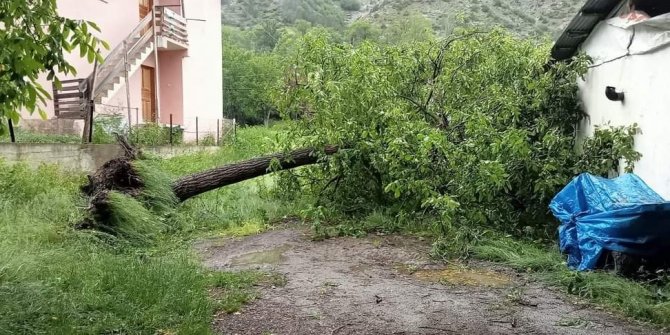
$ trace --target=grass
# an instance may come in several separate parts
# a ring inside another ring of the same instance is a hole
[[[549,249],[526,242],[517,241],[508,237],[492,236],[472,248],[472,254],[476,258],[503,263],[521,272],[526,272],[559,289],[568,294],[572,294],[596,304],[621,313],[630,317],[665,327],[670,326],[670,283],[666,280],[659,280],[655,283],[649,282],[640,282],[627,279],[605,272],[578,272],[569,270],[558,250],[553,248]]]
[[[22,164],[10,165],[0,162],[0,284],[0,334],[52,333],[57,334],[208,334],[213,314],[219,311],[233,311],[255,297],[254,285],[269,280],[263,274],[245,273],[217,273],[204,269],[193,253],[191,246],[193,240],[201,236],[238,236],[256,233],[266,227],[267,223],[294,212],[294,205],[281,203],[263,196],[262,190],[271,182],[269,178],[244,182],[199,196],[179,206],[166,216],[160,216],[139,206],[139,202],[119,194],[113,196],[113,205],[119,207],[118,215],[136,218],[119,225],[125,239],[99,233],[77,231],[71,228],[82,219],[85,200],[80,198],[78,188],[85,180],[85,175],[62,171],[57,166],[42,166],[36,171]],[[238,130],[238,142],[227,145],[214,154],[198,154],[161,161],[150,161],[139,169],[146,172],[161,166],[171,178],[273,150],[272,145],[276,130],[249,128]],[[142,200],[159,207],[171,200],[149,196]],[[154,174],[152,181],[159,189],[167,177]],[[136,221],[139,212],[146,221]],[[211,298],[213,290],[220,293]]]
[[[81,143],[81,137],[76,135],[50,134],[45,134],[35,133],[24,130],[20,128],[15,128],[15,138],[17,143],[26,143],[49,144],[77,144]],[[0,143],[10,143],[11,139],[9,133],[0,136]]]

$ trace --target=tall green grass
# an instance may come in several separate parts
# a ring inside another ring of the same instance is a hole
[[[77,144],[81,143],[81,137],[76,135],[56,134],[42,134],[29,131],[17,127],[15,130],[15,139],[17,143],[34,143],[51,144],[55,143],[64,144]],[[0,143],[10,143],[11,139],[9,133],[7,133],[0,136]]]
[[[248,230],[238,227],[262,227],[269,221],[294,212],[292,204],[283,204],[264,196],[263,191],[270,182],[270,178],[248,181],[205,194],[178,206],[166,215],[162,207],[174,199],[157,194],[148,194],[142,200],[152,211],[140,206],[140,202],[117,193],[112,194],[112,205],[117,207],[123,238],[97,233],[73,230],[73,226],[83,218],[87,202],[79,196],[78,187],[85,181],[83,174],[62,171],[57,166],[44,166],[34,171],[24,164],[10,165],[0,161],[0,334],[153,334],[160,333],[191,334],[206,334],[210,332],[210,321],[216,310],[235,310],[242,303],[253,298],[250,288],[256,277],[248,274],[226,274],[224,278],[203,268],[192,251],[191,245],[196,237]],[[159,190],[171,178],[271,151],[277,130],[250,128],[239,130],[237,142],[228,144],[216,153],[194,155],[139,163],[139,173],[149,175],[153,190]],[[214,288],[225,289],[225,294],[212,300],[208,292]],[[146,220],[136,220],[139,211]]]
[[[521,272],[527,272],[567,293],[619,312],[627,316],[662,326],[670,326],[670,281],[659,278],[654,282],[643,282],[631,280],[605,272],[576,272],[568,269],[563,258],[556,248],[548,249],[537,245],[500,236],[492,236],[472,248],[473,256],[477,258],[504,263]]]
[[[9,166],[0,162],[0,303],[0,334],[50,333],[54,334],[155,333],[160,329],[196,334],[206,333],[213,306],[207,297],[205,272],[185,249],[168,252],[156,252],[122,243],[110,243],[90,233],[76,231],[71,227],[82,218],[82,207],[86,204],[79,198],[77,186],[84,181],[81,175],[63,172],[53,166],[45,166],[35,171],[23,165]]]

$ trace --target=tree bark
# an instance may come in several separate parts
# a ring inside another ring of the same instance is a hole
[[[287,154],[281,153],[255,158],[240,162],[227,165],[184,177],[174,182],[172,188],[179,201],[184,201],[190,198],[209,191],[225,186],[260,176],[276,171],[290,169],[306,165],[317,163],[319,158],[315,149],[309,148],[295,150]],[[339,148],[330,146],[324,149],[325,155],[331,155],[337,152]],[[276,160],[279,162],[279,166],[273,170],[271,168],[271,163]]]

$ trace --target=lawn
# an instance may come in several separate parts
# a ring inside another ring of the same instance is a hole
[[[44,166],[35,171],[23,165],[10,165],[0,162],[0,302],[0,334],[37,333],[78,334],[204,334],[209,332],[210,321],[216,310],[234,310],[253,295],[248,290],[259,275],[214,273],[202,268],[191,248],[192,241],[199,236],[250,234],[264,228],[266,222],[291,212],[291,207],[260,197],[258,187],[269,182],[267,178],[237,184],[193,199],[179,207],[161,226],[153,227],[152,238],[140,242],[118,239],[111,236],[76,230],[72,228],[80,220],[86,204],[79,194],[78,188],[84,181],[85,175],[61,171],[57,166]],[[199,154],[162,161],[162,165],[173,177],[272,150],[272,131],[250,128],[240,130],[238,141],[213,154]],[[209,298],[207,291],[214,287],[231,291],[216,302]]]

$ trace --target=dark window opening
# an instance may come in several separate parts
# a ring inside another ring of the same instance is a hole
[[[631,3],[632,9],[644,12],[650,16],[650,17],[654,17],[663,14],[670,13],[670,1],[648,0],[632,0]]]

